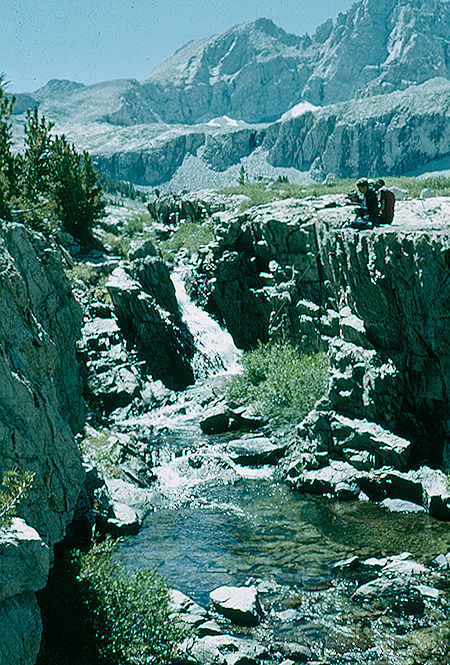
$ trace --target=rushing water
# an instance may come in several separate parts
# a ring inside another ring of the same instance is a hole
[[[203,388],[199,385],[180,395],[177,401],[149,415],[151,422],[159,427],[165,442],[159,453],[154,471],[157,478],[152,493],[152,505],[158,508],[147,513],[141,533],[122,544],[121,555],[128,568],[157,568],[172,586],[179,589],[204,606],[209,605],[209,592],[220,585],[242,585],[250,581],[261,588],[266,619],[253,633],[260,641],[291,640],[309,644],[317,662],[333,665],[340,663],[368,665],[408,665],[419,664],[449,665],[448,640],[450,633],[448,588],[443,588],[440,604],[427,604],[424,616],[394,620],[385,613],[362,610],[350,598],[358,580],[344,578],[335,567],[337,561],[356,555],[362,558],[392,555],[409,552],[420,562],[429,563],[436,555],[450,551],[450,534],[448,526],[424,514],[390,514],[374,504],[359,502],[341,502],[298,494],[272,479],[272,468],[250,469],[224,463],[224,451],[229,435],[208,438],[201,433],[197,423],[202,411],[197,399]],[[219,355],[222,362],[210,361],[216,372],[231,367],[235,370],[238,354],[226,334],[187,298],[180,278],[174,277],[184,315],[204,355]]]

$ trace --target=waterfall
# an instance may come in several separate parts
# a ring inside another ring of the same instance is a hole
[[[192,364],[196,379],[204,379],[211,375],[223,373],[236,373],[239,369],[239,361],[241,353],[236,347],[230,334],[224,329],[206,312],[192,302],[186,291],[182,269],[176,269],[171,276],[182,317],[194,339],[196,351]]]

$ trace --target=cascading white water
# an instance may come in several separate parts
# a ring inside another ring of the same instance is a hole
[[[178,393],[167,391],[167,395],[160,404],[142,414],[129,417],[127,422],[139,432],[148,431],[148,439],[156,449],[153,470],[158,479],[158,487],[162,494],[173,501],[182,502],[189,496],[192,488],[214,481],[223,473],[211,459],[201,468],[195,469],[189,465],[189,457],[184,451],[204,444],[204,436],[200,429],[199,423],[204,417],[215,394],[220,394],[222,383],[228,375],[237,373],[240,369],[239,361],[242,353],[236,347],[230,334],[225,330],[206,312],[194,304],[187,294],[184,282],[183,268],[179,268],[171,275],[182,317],[194,340],[196,352],[192,363],[196,380],[195,384]]]
[[[230,374],[239,371],[239,360],[241,353],[236,347],[230,334],[224,329],[204,310],[194,304],[187,294],[184,282],[182,268],[172,272],[171,278],[175,288],[176,294],[182,317],[193,337],[196,349],[196,353],[193,362],[194,375],[198,379],[203,379],[210,375],[225,372]]]

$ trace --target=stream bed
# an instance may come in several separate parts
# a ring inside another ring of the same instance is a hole
[[[326,664],[349,663],[364,665],[406,665],[419,664],[449,665],[450,607],[450,579],[448,574],[436,574],[431,563],[436,555],[450,551],[450,531],[447,524],[424,514],[390,513],[373,503],[354,501],[345,502],[299,494],[272,478],[273,468],[250,469],[236,466],[231,473],[223,469],[209,450],[219,444],[217,440],[203,448],[202,464],[198,463],[198,447],[191,445],[154,469],[158,477],[151,499],[153,509],[147,513],[140,533],[121,544],[120,555],[127,569],[156,568],[173,588],[177,588],[204,607],[209,607],[209,592],[220,586],[256,585],[261,595],[264,619],[258,628],[246,629],[226,624],[225,631],[239,635],[248,634],[269,647],[280,639],[308,645],[314,655],[314,662]],[[402,613],[376,604],[362,606],[351,598],[356,588],[377,576],[363,567],[353,570],[336,563],[356,557],[361,561],[371,558],[395,557],[409,551],[411,561],[427,566],[428,574],[418,576],[415,583],[438,587],[438,596],[425,600],[423,611]]]
[[[209,436],[200,431],[203,395],[221,381],[219,364],[213,360],[201,363],[206,377],[163,407],[126,422],[125,431],[139,432],[139,439],[151,452],[154,483],[150,489],[140,491],[141,512],[145,515],[140,533],[123,541],[118,553],[127,569],[156,568],[173,588],[180,590],[209,611],[227,634],[250,636],[270,649],[281,640],[306,645],[312,656],[306,662],[325,665],[450,665],[450,573],[436,568],[433,559],[450,551],[450,526],[423,513],[394,513],[365,501],[340,501],[300,494],[274,479],[274,466],[246,467],[231,463],[225,456],[228,442],[241,436],[237,433]],[[260,594],[264,620],[255,628],[238,627],[216,614],[209,605],[209,592],[220,586],[254,585]],[[383,565],[391,563],[399,580],[404,560],[427,567],[407,578],[407,588],[422,585],[421,604],[382,602],[383,592],[369,602],[355,602],[354,591],[366,583],[378,579]],[[180,280],[175,283],[185,318],[196,322],[195,336],[201,338],[206,315],[189,303]],[[226,370],[237,363],[229,338],[224,340],[220,331],[213,332],[207,346],[227,350]],[[216,367],[212,378],[207,376],[209,367]]]

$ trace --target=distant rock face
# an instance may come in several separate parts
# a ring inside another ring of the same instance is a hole
[[[35,476],[32,491],[20,510],[20,515],[36,530],[47,543],[53,544],[63,538],[78,496],[84,475],[78,450],[72,435],[83,426],[84,412],[80,375],[75,353],[75,341],[81,322],[81,312],[73,297],[54,248],[49,248],[42,237],[29,231],[23,225],[2,223],[0,229],[0,373],[0,477],[9,469],[16,467],[34,472]]]
[[[337,176],[403,173],[449,153],[448,120],[448,93],[438,98],[432,88],[413,88],[407,97],[398,96],[384,102],[383,97],[433,80],[450,78],[450,4],[443,1],[363,0],[338,17],[335,25],[331,20],[320,26],[312,37],[289,35],[266,18],[238,26],[210,38],[187,44],[143,79],[116,80],[89,86],[67,81],[52,81],[31,95],[18,96],[16,113],[23,113],[27,105],[35,106],[79,147],[91,151],[99,168],[109,176],[142,184],[158,185],[170,181],[187,156],[200,158],[199,170],[203,166],[219,172],[237,164],[263,145],[269,164],[308,171],[318,159],[313,172],[320,178],[333,171]],[[256,123],[272,123],[267,131]],[[213,118],[222,118],[221,122],[211,123]],[[311,105],[323,107],[312,112]]]
[[[450,97],[450,82],[445,79],[435,79],[418,86],[413,86],[401,92],[351,101],[303,112],[280,122],[234,130],[199,125],[194,132],[191,126],[174,126],[169,130],[160,128],[156,137],[158,125],[139,126],[135,128],[115,128],[101,134],[101,142],[97,136],[100,126],[91,123],[70,126],[67,119],[57,121],[57,127],[82,147],[91,151],[100,170],[112,178],[129,180],[141,184],[159,185],[168,183],[182,171],[189,158],[196,159],[183,181],[188,190],[192,179],[192,168],[198,172],[204,186],[214,186],[214,173],[230,172],[228,185],[237,182],[240,165],[248,161],[247,172],[253,178],[254,161],[281,169],[295,169],[297,173],[310,174],[321,181],[328,172],[341,177],[356,177],[362,173],[372,176],[403,173],[448,156],[450,141],[449,105]]]
[[[312,165],[321,172],[323,178],[328,173],[334,173],[342,177],[354,177],[362,173],[369,175],[402,173],[414,169],[416,165],[432,161],[448,154],[450,143],[450,82],[444,79],[437,79],[399,92],[330,106],[280,124],[270,126],[262,145],[268,148],[268,160],[276,166],[293,166],[301,171],[311,169]]]
[[[146,96],[165,122],[196,122],[224,114],[251,122],[260,122],[274,119],[303,99],[319,106],[350,99],[358,94],[364,96],[394,91],[439,76],[448,77],[450,17],[449,4],[436,1],[402,3],[397,0],[363,0],[338,17],[335,26],[329,21],[319,28],[312,39],[307,36],[301,38],[286,33],[266,19],[233,28],[212,38],[188,44],[141,81]]]

